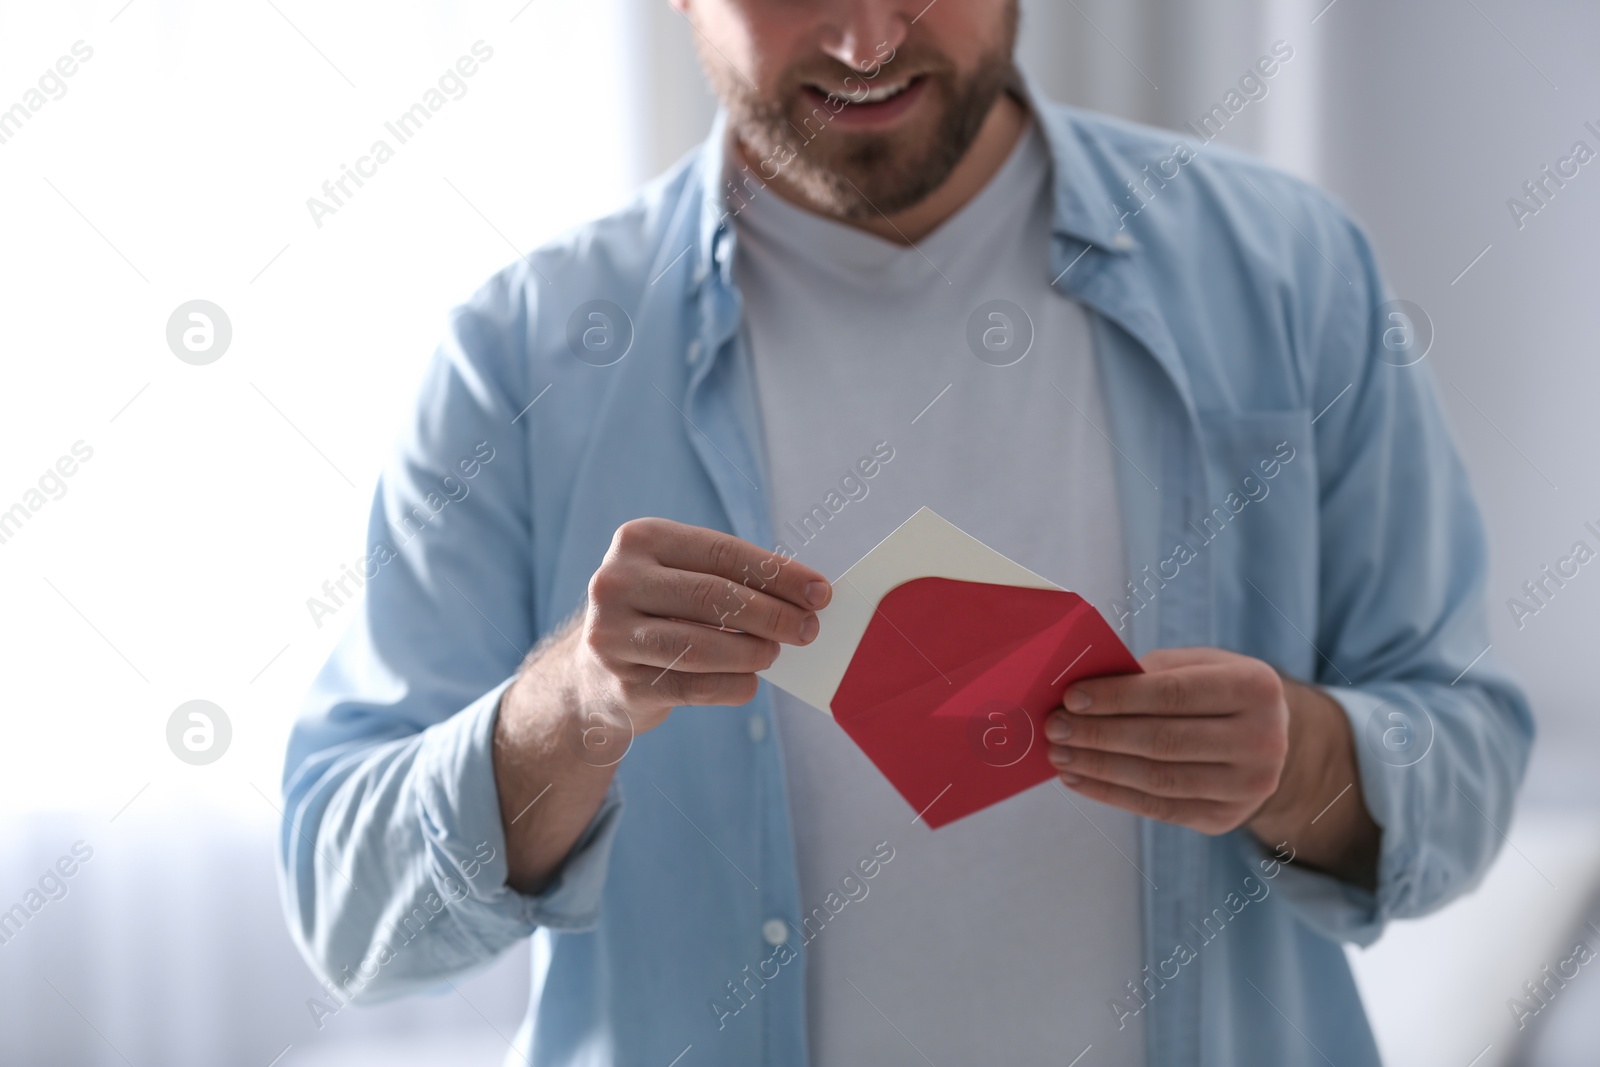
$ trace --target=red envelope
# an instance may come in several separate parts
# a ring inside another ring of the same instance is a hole
[[[1058,774],[1046,758],[1043,718],[1060,705],[1063,690],[1081,678],[1141,672],[1135,658],[1094,607],[1073,592],[927,577],[898,584],[881,599],[830,703],[834,718],[930,827],[937,828],[1017,794]]]

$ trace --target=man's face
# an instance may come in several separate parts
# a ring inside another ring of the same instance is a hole
[[[727,109],[732,129],[766,180],[780,176],[820,209],[846,219],[894,214],[916,204],[942,184],[970,146],[992,106],[1014,75],[1012,59],[1018,20],[1017,0],[734,0],[672,0],[694,23],[697,49],[713,88]]]

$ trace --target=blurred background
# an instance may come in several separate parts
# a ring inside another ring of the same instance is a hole
[[[320,986],[293,949],[281,918],[272,856],[283,746],[299,700],[351,614],[347,600],[319,616],[306,605],[359,556],[372,483],[450,308],[517,253],[614,206],[702,139],[712,113],[685,22],[662,0],[413,0],[317,5],[300,0],[119,0],[0,5],[0,515],[0,636],[7,696],[0,735],[0,912],[21,903],[28,918],[0,928],[0,1064],[494,1065],[506,1056],[528,996],[526,951],[401,1005],[313,1012]],[[1434,339],[1426,356],[1488,516],[1494,650],[1520,672],[1541,728],[1520,811],[1497,865],[1477,892],[1428,920],[1397,925],[1374,949],[1351,954],[1387,1061],[1406,1067],[1592,1064],[1600,1041],[1600,967],[1585,967],[1521,1025],[1507,1003],[1584,943],[1600,949],[1600,726],[1590,674],[1600,629],[1600,563],[1529,601],[1523,588],[1582,542],[1600,549],[1599,335],[1600,162],[1574,161],[1577,141],[1600,153],[1600,7],[1580,0],[1038,0],[1024,4],[1021,61],[1057,99],[1176,129],[1200,120],[1277,41],[1294,53],[1217,138],[1323,184],[1367,225],[1394,288]],[[306,205],[359,158],[464,55],[476,71],[451,83],[444,105],[330,213]],[[176,359],[168,320],[197,299],[223,312],[205,363]],[[207,700],[213,735],[184,748],[181,704]]]

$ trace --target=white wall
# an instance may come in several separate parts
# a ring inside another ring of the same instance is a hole
[[[1600,7],[1585,3],[1421,0],[1384,5],[1344,0],[1319,23],[1329,32],[1329,80],[1323,103],[1325,181],[1370,227],[1396,290],[1428,309],[1438,332],[1431,362],[1487,515],[1492,544],[1491,615],[1495,648],[1518,670],[1534,701],[1542,732],[1526,794],[1532,799],[1600,804],[1600,724],[1592,669],[1600,637],[1600,562],[1589,566],[1519,630],[1505,602],[1581,538],[1600,550],[1600,537],[1583,529],[1585,521],[1600,527],[1600,428],[1595,416],[1600,380],[1600,301],[1595,300],[1600,274],[1600,160],[1589,164],[1519,231],[1505,202],[1581,138],[1600,153],[1600,135],[1584,128],[1587,120],[1600,129]],[[1464,277],[1456,278],[1485,247],[1491,249]]]

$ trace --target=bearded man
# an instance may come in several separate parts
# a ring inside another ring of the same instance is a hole
[[[1224,149],[1047,103],[1015,69],[1016,0],[672,0],[691,25],[722,110],[706,144],[623,209],[505,268],[455,314],[374,503],[372,539],[422,514],[428,527],[371,579],[357,618],[312,690],[288,751],[281,855],[290,925],[311,961],[346,995],[368,1000],[434,986],[533,936],[533,1000],[512,1061],[542,1065],[1359,1065],[1379,1062],[1341,946],[1371,943],[1390,919],[1426,914],[1472,886],[1494,857],[1526,759],[1532,728],[1524,698],[1487,653],[1482,526],[1425,369],[1385,348],[1389,300],[1366,239],[1339,209],[1303,183]],[[826,713],[760,682],[757,673],[817,637],[836,577],[923,505],[1100,609],[1145,671],[1071,685],[1039,730],[1056,778],[934,831]],[[474,478],[470,499],[434,509],[437,486]]]

